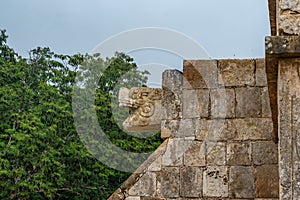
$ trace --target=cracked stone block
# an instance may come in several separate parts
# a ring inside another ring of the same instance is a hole
[[[261,117],[262,109],[261,92],[261,88],[252,87],[250,88],[237,88],[235,89],[236,95],[236,117],[239,118],[259,117]]]
[[[264,165],[262,166],[257,166],[255,170],[255,177],[256,193],[256,197],[269,198],[278,198],[279,196],[279,182],[278,165]]]
[[[188,89],[194,89],[199,88],[197,89],[210,88],[217,88],[217,82],[218,84],[217,77],[218,79],[217,61],[215,60],[185,60],[183,64],[183,88]]]
[[[227,164],[230,165],[251,165],[251,152],[250,143],[248,142],[233,142],[235,143],[231,143],[227,144]]]
[[[204,143],[203,143],[199,141],[193,141],[191,144],[191,145],[187,150],[184,155],[184,165],[187,166],[205,166],[206,162],[205,161],[205,147]]]
[[[229,177],[230,175],[229,184],[229,194],[231,198],[254,198],[255,194],[254,181],[254,172],[253,167],[237,166],[230,167]]]
[[[221,142],[207,142],[206,145],[206,155],[207,165],[217,166],[218,165],[225,165],[226,163],[226,147],[225,143]]]
[[[211,107],[211,117],[214,118],[234,118],[235,116],[235,94],[234,89],[214,89],[210,91]]]
[[[202,169],[198,167],[184,167],[180,169],[181,184],[180,195],[184,197],[201,197],[202,195]]]
[[[204,169],[203,176],[203,194],[204,196],[215,197],[228,197],[228,183],[227,168],[224,166],[208,166],[208,167]]]
[[[278,145],[276,144],[272,141],[263,141],[259,142],[255,142],[252,144],[253,148],[253,161],[255,165],[272,164],[277,164],[278,162]]]
[[[254,60],[251,59],[247,60],[248,59],[241,60],[233,59],[231,60],[219,60],[219,74],[218,81],[220,85],[231,86],[243,86],[247,85],[250,86],[254,86],[255,82],[254,75],[255,68],[255,64]]]
[[[209,115],[209,90],[183,90],[183,118],[191,118],[208,117]]]
[[[130,196],[154,196],[156,193],[156,174],[151,172],[146,172],[134,185],[130,188],[129,193]]]
[[[256,86],[267,86],[267,79],[265,65],[265,59],[256,59],[256,72],[255,76],[256,80]]]
[[[177,167],[165,167],[167,168],[163,168],[159,173],[157,179],[157,193],[159,197],[179,197],[180,179],[179,173],[180,175],[179,168]]]

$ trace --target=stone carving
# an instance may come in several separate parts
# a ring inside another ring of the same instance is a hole
[[[130,115],[123,123],[123,127],[126,131],[131,132],[151,132],[160,130],[161,116],[161,108],[162,90],[159,88],[136,87],[131,89],[125,88],[120,88],[119,95],[119,106],[127,108],[130,110]]]

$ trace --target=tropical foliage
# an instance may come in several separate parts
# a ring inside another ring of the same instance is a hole
[[[48,48],[37,48],[30,51],[29,58],[24,58],[18,55],[7,43],[7,35],[3,29],[0,33],[0,117],[1,121],[0,128],[0,199],[105,199],[131,174],[111,169],[92,156],[82,143],[74,125],[72,106],[72,89],[75,83],[76,74],[86,66],[95,66],[106,74],[98,80],[95,96],[95,107],[99,123],[109,139],[116,145],[125,150],[137,152],[152,152],[161,142],[158,134],[146,139],[133,137],[127,134],[120,129],[115,120],[125,119],[126,111],[121,111],[113,116],[112,110],[116,109],[115,100],[119,86],[143,86],[147,80],[147,72],[138,70],[132,58],[122,53],[116,53],[115,57],[104,60],[98,55],[83,55],[77,54],[72,56],[55,54]]]

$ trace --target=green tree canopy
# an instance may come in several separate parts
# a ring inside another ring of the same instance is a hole
[[[122,53],[116,53],[114,57],[104,60],[98,55],[83,55],[77,54],[72,56],[55,54],[48,48],[37,48],[30,51],[29,58],[23,58],[7,45],[7,35],[3,29],[0,33],[0,114],[1,118],[0,131],[0,199],[106,199],[130,174],[112,169],[102,164],[90,154],[82,143],[74,126],[72,107],[72,88],[74,84],[76,73],[83,71],[87,64],[96,66],[105,73],[97,84],[95,107],[100,125],[113,143],[125,150],[139,152],[147,152],[155,150],[161,141],[158,134],[150,138],[145,139],[132,137],[122,131],[116,123],[116,118],[124,119],[127,112],[123,110],[113,116],[112,111],[116,106],[115,102],[118,88],[122,86],[144,86],[147,80],[147,72],[139,71],[132,58]],[[106,65],[108,70],[103,71]]]

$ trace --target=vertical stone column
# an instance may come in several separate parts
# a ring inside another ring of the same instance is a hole
[[[268,84],[275,132],[276,136],[278,130],[279,148],[279,165],[280,199],[300,199],[300,140],[297,138],[300,138],[300,36],[300,0],[269,0],[269,8],[272,3],[276,3],[276,32],[277,36],[266,37],[266,68],[268,80]],[[275,12],[270,9],[270,16]],[[274,26],[272,26],[272,34],[274,34]],[[272,25],[272,17],[271,22]]]
[[[279,108],[279,127],[280,139],[279,156],[280,160],[279,164],[280,184],[280,191],[281,199],[300,199],[300,159],[299,155],[300,151],[300,91],[300,58],[296,59],[294,58],[292,59],[285,59],[279,60],[278,86]]]

